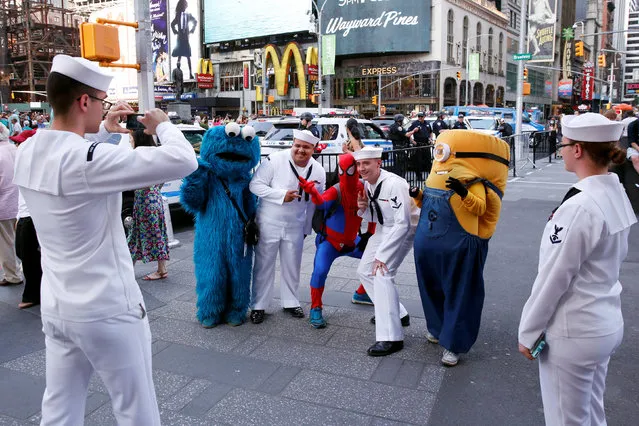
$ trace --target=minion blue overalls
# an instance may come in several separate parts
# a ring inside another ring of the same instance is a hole
[[[424,312],[429,332],[438,339],[441,346],[455,353],[467,353],[477,339],[484,299],[484,286],[483,271],[487,255],[489,240],[469,233],[460,225],[450,205],[450,197],[454,194],[454,190],[442,190],[426,187],[424,191],[420,218],[417,228],[414,243],[414,254],[419,288]],[[477,179],[467,183],[466,188],[481,180],[488,189],[495,190],[501,196],[501,191],[490,182],[482,179]]]

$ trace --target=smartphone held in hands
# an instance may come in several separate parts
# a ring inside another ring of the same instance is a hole
[[[142,123],[138,121],[138,117],[142,117],[145,115],[143,114],[129,114],[131,115],[127,115],[126,128],[130,130],[134,130],[145,129],[145,127]]]
[[[536,359],[540,354],[543,350],[546,344],[545,337],[545,333],[546,332],[542,333],[534,344],[530,349],[531,356]]]

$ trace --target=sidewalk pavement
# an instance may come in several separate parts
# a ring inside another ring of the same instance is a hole
[[[295,319],[282,312],[275,298],[263,324],[203,329],[195,319],[195,283],[192,258],[193,227],[188,226],[175,233],[182,245],[172,251],[168,279],[157,281],[138,281],[144,295],[153,336],[154,377],[163,425],[333,424],[391,425],[400,424],[461,425],[543,424],[543,415],[536,367],[517,353],[517,329],[519,316],[535,276],[539,239],[547,217],[576,179],[564,170],[561,162],[535,170],[525,169],[508,184],[500,224],[491,242],[485,274],[486,296],[481,332],[475,346],[454,369],[440,366],[441,348],[425,341],[426,326],[420,301],[412,253],[406,259],[397,276],[399,294],[411,316],[411,325],[406,328],[405,349],[386,358],[367,357],[366,350],[374,341],[374,327],[369,321],[374,309],[350,303],[351,295],[359,284],[355,271],[357,259],[338,259],[331,270],[324,294],[326,329],[314,330],[306,319]],[[0,288],[0,425],[33,425],[38,423],[45,371],[44,343],[38,308],[24,311],[17,310],[22,288]],[[639,292],[633,285],[639,272],[639,233],[635,227],[631,235],[631,251],[621,273],[626,328],[625,340],[610,364],[606,401],[609,424],[635,424],[639,371],[633,349],[639,342],[636,314]],[[86,413],[86,425],[115,425],[107,390],[95,376],[90,384]],[[314,253],[313,238],[307,238],[303,254],[300,298],[308,315],[310,298],[309,283]],[[138,279],[155,268],[155,264],[135,266]]]

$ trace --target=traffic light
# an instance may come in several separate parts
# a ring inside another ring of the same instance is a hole
[[[118,32],[118,28],[114,26],[85,22],[80,25],[81,56],[89,60],[104,62],[112,62],[120,59],[120,53]]]
[[[378,101],[378,95],[373,95],[372,98],[372,103],[373,105],[377,105]]]
[[[528,77],[528,72],[527,68],[524,68],[523,73],[524,79],[527,79]]]
[[[598,55],[598,63],[599,67],[605,68],[606,66],[606,58],[604,54],[600,54],[602,55]]]
[[[461,79],[461,72],[458,71],[456,74],[456,77],[459,82]]]
[[[584,55],[584,42],[582,41],[577,41],[575,42],[574,51],[574,55],[577,57],[583,57]]]

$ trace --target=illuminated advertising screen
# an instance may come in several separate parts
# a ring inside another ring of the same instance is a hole
[[[178,63],[180,63],[184,81],[195,80],[195,75],[200,58],[202,46],[200,36],[201,30],[200,13],[200,5],[199,0],[168,0],[168,11],[167,30],[169,34],[169,41],[168,52],[170,68],[169,80],[174,81],[172,76],[176,69]],[[237,16],[233,17],[237,20]]]
[[[207,0],[204,4],[204,40],[206,44],[281,34],[315,30],[314,18],[311,14],[311,0]],[[316,1],[321,4],[321,0]]]
[[[170,76],[169,63],[169,47],[167,17],[167,0],[150,0],[150,9],[152,29],[152,49],[153,53],[152,58],[153,62],[154,82],[157,84],[166,84],[169,80]]]
[[[367,53],[430,52],[431,28],[431,0],[397,0],[369,1],[347,0],[328,0],[322,14],[322,34],[336,34],[336,55],[357,55]]]

